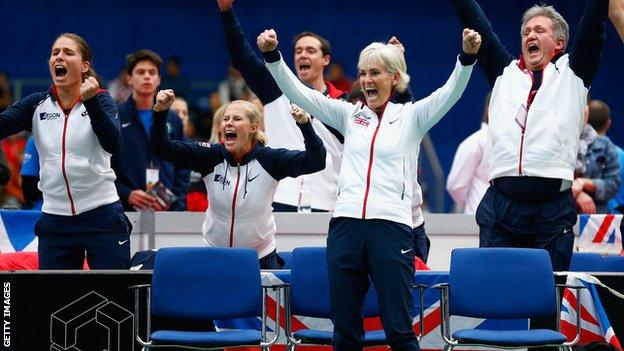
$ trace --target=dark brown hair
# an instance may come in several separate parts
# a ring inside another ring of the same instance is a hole
[[[296,46],[296,44],[301,38],[306,37],[311,37],[315,38],[320,41],[321,46],[321,50],[323,54],[323,56],[331,55],[331,45],[329,41],[323,37],[315,33],[307,31],[305,31],[300,33],[295,36],[293,42],[293,46]]]
[[[161,57],[153,51],[146,49],[141,50],[137,51],[131,53],[126,56],[126,67],[125,67],[127,74],[131,75],[134,68],[139,62],[144,61],[148,61],[152,63],[157,67],[160,76],[160,66],[162,65],[163,61]]]
[[[588,122],[596,131],[600,133],[606,128],[608,123],[610,119],[611,112],[609,106],[604,102],[600,100],[591,100],[589,103],[589,115]]]
[[[62,33],[56,37],[55,42],[59,39],[63,37],[69,38],[71,40],[76,43],[77,46],[83,61],[86,61],[90,63],[89,71],[82,75],[83,80],[88,76],[94,77],[97,81],[100,87],[104,87],[102,80],[96,72],[93,67],[93,53],[90,47],[84,38],[74,33]]]

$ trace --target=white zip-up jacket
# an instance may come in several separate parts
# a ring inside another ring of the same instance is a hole
[[[333,217],[346,217],[366,219],[385,219],[413,226],[412,211],[412,198],[422,194],[413,194],[412,180],[416,177],[418,151],[421,140],[427,131],[444,116],[461,96],[469,80],[475,58],[460,54],[463,62],[470,61],[471,65],[463,66],[458,59],[451,75],[445,84],[429,96],[419,101],[403,104],[387,103],[381,117],[361,102],[354,104],[344,101],[329,99],[319,92],[306,87],[288,68],[277,52],[264,53],[268,68],[282,91],[291,101],[340,132],[345,137],[345,144],[338,188],[338,198]]]
[[[588,89],[597,71],[604,42],[604,26],[609,4],[609,0],[586,0],[584,14],[579,24],[570,54],[557,53],[541,70],[531,71],[527,69],[523,59],[516,59],[507,51],[494,32],[485,14],[475,0],[452,0],[462,25],[478,31],[482,37],[483,44],[477,55],[488,82],[493,88],[489,109],[489,122],[486,152],[490,170],[489,179],[526,176],[560,179],[572,181],[579,138],[583,122],[583,110],[586,103]]]
[[[527,113],[527,99],[533,83],[532,72],[522,67],[517,59],[512,61],[505,69],[494,85],[489,110],[490,119],[486,149],[488,154],[489,180],[505,176],[531,176],[572,180],[580,132],[583,124],[582,118],[588,90],[570,67],[567,53],[555,61],[547,64],[543,70],[542,83]]]
[[[274,149],[257,144],[237,163],[223,144],[196,143],[171,140],[166,131],[166,112],[154,113],[151,132],[152,148],[156,154],[164,160],[198,171],[202,174],[206,186],[209,203],[202,229],[205,245],[224,247],[247,247],[256,249],[260,259],[276,249],[275,231],[276,227],[271,206],[279,181],[287,177],[294,177],[319,171],[325,166],[326,151],[321,140],[315,133],[311,123],[297,124],[304,138],[306,151],[297,151],[282,149]]]
[[[43,195],[43,212],[56,215],[76,215],[119,200],[114,184],[115,174],[110,165],[111,154],[118,151],[122,141],[116,105],[108,93],[102,90],[94,97],[84,102],[79,101],[73,106],[65,108],[61,104],[56,93],[56,88],[52,87],[48,93],[35,93],[19,101],[0,115],[0,139],[24,130],[32,131],[40,159],[40,181],[38,186]]]

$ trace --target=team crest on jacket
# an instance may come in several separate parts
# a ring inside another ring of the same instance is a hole
[[[355,114],[353,123],[364,127],[368,127],[370,123],[371,117],[366,115],[363,111],[359,111]]]

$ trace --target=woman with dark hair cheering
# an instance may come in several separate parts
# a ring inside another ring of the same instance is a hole
[[[0,114],[0,139],[25,130],[33,132],[40,159],[40,178],[39,187],[43,195],[42,215],[36,224],[35,231],[39,239],[39,265],[41,269],[82,269],[85,256],[91,269],[128,269],[130,260],[130,245],[129,238],[131,226],[124,213],[114,185],[115,175],[110,166],[110,156],[119,149],[122,142],[116,105],[108,93],[100,89],[101,83],[93,68],[93,54],[85,40],[74,33],[64,33],[57,37],[51,49],[48,65],[53,84],[47,92],[35,93],[22,99]]]

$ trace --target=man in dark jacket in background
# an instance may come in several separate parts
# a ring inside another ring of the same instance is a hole
[[[154,99],[157,89],[161,82],[160,67],[162,63],[160,56],[150,50],[141,50],[129,54],[126,58],[126,70],[129,76],[129,83],[133,90],[132,95],[127,101],[119,106],[119,117],[122,129],[123,139],[122,151],[112,157],[112,164],[117,176],[116,185],[119,196],[126,210],[147,210],[152,209],[158,211],[168,210],[175,211],[185,211],[185,201],[189,177],[189,171],[175,166],[171,163],[163,161],[151,153],[149,132],[152,119]],[[183,140],[183,126],[178,116],[170,110],[167,117],[167,124],[169,135],[172,140]],[[169,189],[176,196],[172,203],[160,201],[149,191],[157,183]]]

